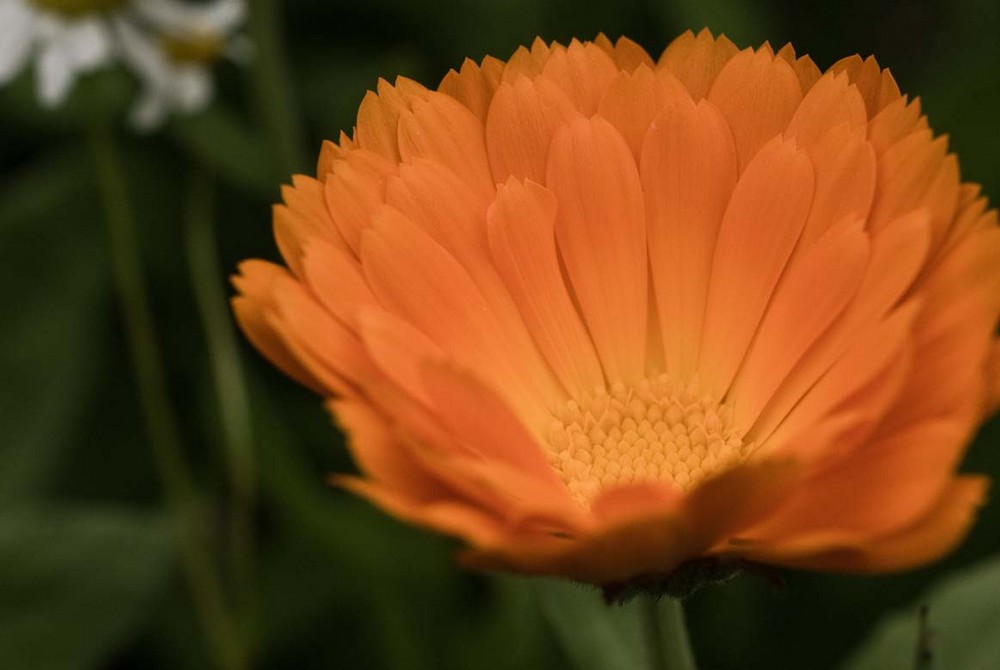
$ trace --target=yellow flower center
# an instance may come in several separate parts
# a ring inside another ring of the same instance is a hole
[[[76,17],[91,13],[110,11],[125,4],[128,0],[31,0],[37,7],[43,10],[71,17]]]
[[[176,63],[187,64],[209,63],[218,60],[222,54],[225,46],[225,39],[219,34],[205,32],[205,33],[180,36],[165,35],[161,37],[161,45],[169,59]]]
[[[618,383],[609,392],[602,389],[592,398],[569,401],[551,420],[547,433],[547,457],[575,499],[585,507],[603,490],[619,485],[645,482],[666,481],[686,491],[712,473],[723,469],[742,457],[749,447],[743,443],[742,435],[732,428],[731,411],[716,399],[699,391],[696,382],[680,389],[664,374],[642,380],[630,388]]]

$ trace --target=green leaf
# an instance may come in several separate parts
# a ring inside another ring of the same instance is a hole
[[[98,667],[121,643],[164,580],[171,537],[163,520],[157,516],[116,510],[76,510],[66,511],[3,512],[0,516],[0,668],[41,670],[68,670]]]
[[[759,44],[768,39],[775,40],[775,21],[769,9],[761,4],[754,4],[733,0],[679,0],[669,3],[658,2],[650,3],[650,9],[659,15],[664,25],[672,28],[671,32],[690,29],[696,33],[706,27],[716,36],[724,33],[740,47]]]
[[[543,612],[575,668],[579,670],[611,670],[652,668],[643,624],[642,598],[636,598],[624,605],[607,605],[596,588],[555,579],[537,579],[535,589]]]
[[[218,172],[221,178],[256,195],[273,199],[278,193],[278,186],[283,180],[288,182],[288,176],[279,176],[262,135],[232,110],[216,104],[196,114],[175,119],[168,129],[176,141],[197,159]]]
[[[452,618],[450,642],[445,647],[450,668],[461,668],[467,666],[467,659],[476,658],[476,670],[507,670],[511,668],[550,668],[561,667],[557,640],[549,633],[542,613],[537,605],[533,579],[521,576],[497,574],[477,576],[482,580],[484,593],[475,610],[470,607]],[[501,653],[483,653],[483,650],[495,651]],[[510,640],[517,640],[513,646]]]
[[[995,558],[942,580],[912,605],[886,617],[874,630],[869,639],[858,648],[842,666],[843,670],[876,670],[917,667],[915,662],[919,627],[918,613],[921,606],[927,605],[930,634],[929,648],[933,658],[930,667],[942,669],[993,670],[1000,656],[1000,582],[1000,558]]]
[[[81,76],[74,81],[67,98],[54,108],[45,107],[39,103],[34,68],[28,67],[9,85],[0,88],[0,110],[2,118],[11,120],[24,129],[46,134],[80,130],[97,120],[112,120],[122,117],[134,98],[138,87],[133,77],[122,68],[115,67],[105,68]]]
[[[87,156],[76,149],[54,153],[23,169],[0,186],[0,340],[5,344],[0,354],[0,422],[4,427],[4,439],[0,446],[0,506],[44,494],[70,441],[72,431],[87,409],[84,400],[95,385],[103,301],[106,297],[100,227],[92,195]]]

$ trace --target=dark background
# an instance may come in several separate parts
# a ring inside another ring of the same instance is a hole
[[[934,129],[949,134],[965,180],[979,182],[995,200],[1000,194],[1000,6],[993,0],[938,2],[846,0],[837,3],[644,0],[586,3],[569,0],[297,1],[282,4],[289,65],[286,78],[296,151],[282,158],[268,143],[253,72],[222,64],[216,105],[147,137],[131,133],[120,120],[135,87],[123,72],[89,77],[63,109],[49,113],[34,105],[30,74],[0,94],[0,668],[197,668],[209,665],[177,559],[176,544],[145,437],[107,256],[103,216],[84,130],[95,119],[116,119],[131,200],[138,215],[156,319],[189,456],[221,542],[227,486],[210,370],[190,283],[181,230],[193,172],[213,174],[220,263],[228,275],[243,257],[277,258],[270,231],[270,208],[291,165],[311,173],[321,140],[351,129],[358,102],[379,76],[407,75],[432,86],[466,57],[506,56],[538,35],[548,40],[627,34],[657,56],[672,38],[687,28],[724,32],[740,46],[792,43],[824,69],[843,55],[874,53],[909,95],[920,95]],[[401,525],[323,482],[326,473],[353,469],[342,443],[316,398],[286,379],[241,343],[251,390],[258,462],[258,624],[254,637],[257,664],[269,668],[568,668],[524,579],[467,574],[451,565],[452,544]],[[687,602],[691,632],[701,668],[834,668],[881,616],[911,601],[939,577],[1000,552],[1000,505],[993,501],[959,552],[933,567],[895,576],[861,577],[785,572],[783,589],[756,575],[702,590]],[[970,449],[963,470],[1000,473],[1000,425],[991,423]]]

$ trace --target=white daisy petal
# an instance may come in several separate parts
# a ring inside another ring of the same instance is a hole
[[[205,25],[209,26],[217,31],[227,33],[232,31],[243,23],[246,17],[245,4],[244,0],[218,0],[204,8],[202,19]]]
[[[143,97],[132,110],[132,123],[138,128],[147,130],[161,124],[170,113],[192,113],[205,107],[215,94],[211,65],[223,56],[238,61],[250,57],[250,47],[247,39],[231,35],[235,28],[245,19],[244,0],[218,0],[209,4],[193,5],[172,0],[132,0],[137,16],[144,20],[135,24],[125,21],[115,27],[122,59],[143,82]]]
[[[27,7],[17,2],[0,3],[0,85],[6,84],[11,80],[22,70],[30,55],[34,29],[34,15]]]
[[[245,21],[246,10],[244,0],[219,0],[206,4],[192,4],[175,0],[133,0],[138,12],[158,30],[170,35],[189,35],[193,33],[230,33]]]
[[[152,78],[161,80],[166,77],[167,65],[164,57],[149,37],[129,22],[121,20],[114,23],[122,56],[126,63],[144,79]]]
[[[142,132],[148,132],[160,126],[165,121],[168,110],[167,100],[162,91],[150,88],[146,88],[130,111],[129,116],[129,121],[133,127]]]
[[[203,109],[210,101],[214,92],[213,80],[207,68],[199,66],[191,66],[178,69],[175,76],[174,85],[177,101],[178,109],[186,114]]]
[[[65,100],[74,78],[73,64],[69,55],[61,43],[54,41],[44,47],[38,59],[36,69],[36,83],[39,98],[43,106],[50,107],[58,106]]]
[[[112,47],[110,31],[105,21],[96,17],[75,21],[67,26],[63,40],[66,49],[78,71],[87,71],[95,69],[108,62],[112,54]]]
[[[252,41],[243,35],[238,35],[230,39],[225,49],[225,55],[233,62],[240,65],[247,64],[252,60],[254,53],[254,49]]]

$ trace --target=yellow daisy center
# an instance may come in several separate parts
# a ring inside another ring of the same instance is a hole
[[[125,4],[128,0],[31,0],[35,5],[43,10],[72,17],[82,16],[86,14],[113,10]]]
[[[694,486],[708,475],[724,468],[742,457],[750,445],[744,445],[742,435],[732,427],[731,411],[717,399],[700,392],[696,383],[680,388],[665,374],[643,379],[631,387],[618,383],[609,390],[599,389],[592,398],[571,400],[552,418],[547,431],[547,456],[574,498],[585,507],[603,490],[619,485],[660,481],[669,482],[685,490]]]
[[[221,35],[205,32],[197,35],[175,36],[165,35],[161,37],[161,44],[168,58],[176,63],[187,64],[210,63],[219,59],[225,49],[225,40]]]

